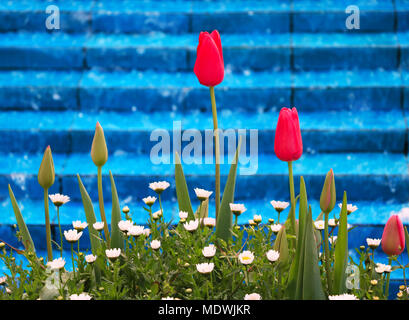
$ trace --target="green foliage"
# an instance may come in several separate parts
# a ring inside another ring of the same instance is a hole
[[[111,185],[112,199],[111,225],[111,242],[110,244],[111,248],[123,248],[123,241],[120,229],[119,230],[118,224],[121,219],[121,211],[116,187],[114,179],[112,175],[111,171],[109,171]]]
[[[25,223],[24,219],[22,215],[19,207],[15,198],[14,194],[10,185],[8,185],[9,194],[13,209],[17,222],[22,240],[24,246],[27,251],[35,253],[35,246],[32,239],[29,231]]]
[[[334,276],[333,285],[333,290],[334,294],[341,294],[346,292],[346,275],[345,271],[348,263],[348,241],[347,218],[347,197],[346,192],[344,192],[343,199],[342,207],[339,222],[339,229],[335,247]]]
[[[194,217],[193,211],[186,181],[181,163],[180,158],[177,152],[175,154],[175,180],[177,199],[179,207],[179,211],[183,211],[188,212],[188,219],[193,219]]]
[[[216,236],[221,239],[227,242],[231,240],[232,236],[232,213],[230,209],[230,203],[234,203],[234,197],[236,177],[238,162],[238,158],[242,141],[241,136],[240,138],[233,163],[232,163],[224,190],[219,213],[216,224]]]

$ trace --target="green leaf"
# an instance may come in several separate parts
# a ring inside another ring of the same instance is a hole
[[[118,196],[116,187],[114,179],[110,170],[109,172],[111,184],[112,200],[111,224],[111,248],[119,248],[123,249],[123,241],[120,229],[119,228],[118,224],[121,219],[121,213]]]
[[[343,200],[338,229],[338,235],[335,246],[334,276],[333,285],[333,293],[331,294],[337,295],[342,294],[346,292],[346,269],[348,261],[348,241],[347,218],[347,195],[344,190]]]
[[[100,247],[100,243],[98,239],[98,234],[96,230],[92,227],[96,220],[95,214],[92,202],[89,195],[84,186],[79,175],[77,174],[83,205],[86,217],[87,222],[89,227],[88,229],[90,234],[90,239],[92,254],[97,255],[98,250]]]
[[[176,151],[175,156],[175,177],[176,191],[179,208],[179,211],[183,211],[188,212],[188,218],[193,219],[194,215],[189,195],[186,181],[180,159],[179,155]]]
[[[227,242],[232,239],[232,213],[230,209],[230,203],[234,203],[234,197],[236,177],[238,162],[238,158],[242,141],[241,136],[236,150],[235,159],[231,165],[229,173],[226,184],[224,190],[219,212],[217,219],[216,226],[216,237],[223,240]]]
[[[299,209],[299,215],[298,234],[296,250],[296,253],[291,265],[288,280],[288,286],[287,288],[292,299],[295,299],[296,290],[298,273],[300,263],[300,259],[302,247],[304,236],[305,223],[307,215],[307,210],[308,206],[307,195],[304,178],[301,175],[300,182]]]
[[[316,243],[314,235],[314,230],[312,216],[311,206],[310,206],[305,226],[303,246],[303,250],[300,261],[302,263],[301,266],[297,283],[297,299],[310,300],[322,300],[326,299],[322,286],[320,271],[318,263],[318,254],[316,248]]]
[[[205,199],[202,204],[198,206],[197,211],[195,213],[195,219],[202,219],[208,217],[208,205],[209,199]]]
[[[36,252],[34,244],[29,231],[25,223],[25,222],[18,205],[13,192],[10,185],[8,185],[9,194],[11,201],[13,209],[17,222],[20,233],[22,237],[24,247],[28,252],[30,251],[34,253]]]
[[[278,262],[279,262],[279,268],[284,269],[287,265],[289,261],[289,253],[287,235],[285,226],[283,226],[278,233],[274,243],[274,247],[273,248],[274,250],[279,252],[280,254]]]

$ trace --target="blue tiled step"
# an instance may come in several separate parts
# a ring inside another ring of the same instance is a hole
[[[112,35],[106,34],[84,35],[71,35],[64,33],[6,33],[0,35],[0,68],[37,69],[77,69],[97,67],[107,69],[149,69],[162,71],[181,71],[192,70],[196,59],[196,48],[198,40],[196,34],[171,35],[167,34],[135,35]],[[369,69],[373,68],[396,69],[400,64],[406,65],[406,54],[409,48],[408,33],[397,34],[390,33],[370,34],[285,34],[238,34],[222,34],[224,60],[227,69],[232,71],[265,70],[291,70],[291,54],[295,70],[358,69]],[[399,59],[398,50],[404,52]]]
[[[88,153],[91,147],[96,121],[100,122],[104,129],[110,154],[120,151],[131,152],[135,154],[149,154],[151,150],[159,141],[152,136],[154,131],[170,137],[170,141],[177,136],[179,127],[183,130],[181,138],[190,129],[200,130],[202,145],[199,149],[204,153],[206,134],[211,134],[213,125],[211,113],[194,112],[185,114],[167,111],[150,113],[137,112],[125,113],[104,112],[98,113],[87,113],[66,111],[62,112],[49,112],[9,111],[0,113],[0,152],[24,153],[37,152],[50,145],[53,151],[59,153]],[[311,152],[404,152],[406,133],[405,120],[401,110],[393,110],[386,112],[363,111],[351,112],[303,112],[299,114],[302,133],[304,150]],[[224,110],[218,114],[219,128],[224,130],[227,136],[224,145],[224,152],[228,152],[228,129],[246,129],[246,146],[250,148],[251,130],[257,129],[258,153],[270,154],[274,152],[274,140],[275,128],[279,112],[253,113],[240,113]],[[193,138],[182,142],[183,147],[191,143]],[[21,122],[22,113],[27,120]],[[212,150],[213,146],[210,144],[206,147]]]
[[[129,72],[52,72],[16,71],[8,72],[2,71],[0,75],[0,107],[5,108],[59,109],[64,108],[88,110],[126,110],[155,111],[171,109],[175,111],[209,110],[209,92],[207,88],[200,85],[193,72],[185,73]],[[216,89],[216,99],[220,110],[226,109],[239,110],[267,110],[292,105],[301,110],[387,110],[401,108],[402,81],[400,73],[395,71],[328,71],[326,72],[307,72],[297,73],[287,72],[227,73],[224,80]]]
[[[45,11],[48,4],[55,4],[60,8],[61,18],[61,29],[65,32],[83,32],[90,30],[97,32],[130,32],[145,33],[153,31],[159,31],[176,33],[197,32],[208,29],[218,29],[222,32],[252,33],[263,32],[271,33],[280,32],[289,32],[292,20],[294,31],[311,32],[362,32],[393,31],[395,27],[395,11],[398,30],[408,29],[407,21],[409,6],[404,0],[394,1],[393,0],[370,2],[362,0],[353,2],[360,9],[360,29],[347,30],[346,20],[349,15],[344,12],[351,3],[347,1],[332,0],[316,2],[312,0],[294,1],[230,1],[219,2],[187,1],[166,2],[150,1],[114,1],[110,0],[98,1],[71,1],[69,4],[63,1],[44,2],[39,0],[31,1],[6,2],[0,5],[0,31],[29,30],[46,31],[45,22],[48,16]]]
[[[336,176],[338,197],[342,196],[343,190],[347,190],[351,201],[364,200],[372,200],[406,202],[409,197],[409,178],[406,156],[399,154],[362,153],[348,154],[309,154],[305,153],[302,158],[294,163],[294,175],[304,175],[311,198],[319,198],[326,173],[332,167]],[[149,155],[139,155],[123,152],[118,152],[111,156],[103,169],[105,194],[110,194],[110,185],[107,175],[109,170],[113,171],[119,195],[124,198],[129,196],[140,198],[145,196],[150,181],[169,180],[171,187],[165,198],[170,199],[174,198],[174,166],[171,158],[165,157],[160,159],[154,154],[150,160]],[[247,158],[242,157],[239,164],[236,191],[237,199],[258,199],[266,197],[281,198],[288,195],[288,180],[287,165],[271,154]],[[0,185],[5,186],[0,191],[0,199],[8,198],[7,183],[11,184],[17,198],[21,199],[28,195],[31,199],[42,199],[43,193],[37,181],[37,174],[42,158],[42,154],[25,156],[9,154],[0,157]],[[60,192],[68,194],[74,199],[80,199],[76,173],[80,174],[91,196],[97,198],[96,168],[88,154],[73,154],[68,156],[59,154],[54,154],[55,171],[57,175],[56,182],[50,189],[51,193]],[[197,159],[182,157],[185,173],[193,197],[193,187],[200,187],[214,191],[214,165],[208,157],[209,164],[205,163],[206,159]],[[230,166],[226,158],[221,166],[222,182],[222,191]],[[158,163],[161,161],[170,161],[170,164]],[[186,160],[197,162],[187,165]],[[298,181],[295,188],[298,189]]]

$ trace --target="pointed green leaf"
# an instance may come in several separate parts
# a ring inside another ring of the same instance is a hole
[[[29,231],[25,223],[25,222],[18,205],[13,192],[10,185],[8,185],[9,194],[11,201],[14,213],[17,221],[18,227],[22,237],[23,243],[24,246],[26,250],[35,253],[35,247]]]
[[[342,294],[346,292],[346,269],[348,262],[348,241],[347,218],[347,195],[345,191],[344,192],[343,200],[339,223],[338,230],[338,234],[335,245],[334,277],[333,284],[333,294],[335,295]]]
[[[204,218],[208,217],[208,205],[209,199],[205,199],[202,204],[198,206],[197,210],[195,214],[195,219],[200,219],[200,220]]]
[[[303,245],[304,249],[303,256],[303,271],[302,282],[297,283],[297,289],[301,294],[301,299],[306,300],[322,300],[326,299],[322,286],[320,271],[318,263],[318,254],[316,248],[316,243],[314,235],[314,230],[312,216],[311,206],[310,205],[308,215],[306,221],[304,239]]]
[[[176,151],[175,156],[175,177],[176,191],[179,208],[179,211],[183,211],[188,212],[188,219],[193,219],[194,215],[189,195],[186,181],[180,159],[179,155]]]
[[[240,150],[242,140],[240,136],[240,138],[237,149],[236,148],[235,159],[231,165],[229,173],[226,184],[224,190],[219,212],[217,219],[216,226],[216,237],[222,239],[227,242],[232,239],[232,213],[230,209],[230,203],[234,203],[234,194],[235,190],[236,176],[238,164],[238,158]]]
[[[305,183],[303,176],[301,176],[300,181],[299,209],[299,213],[298,234],[296,252],[295,257],[292,262],[289,274],[288,282],[288,286],[287,288],[292,299],[295,299],[296,288],[297,282],[298,273],[300,262],[300,257],[302,248],[302,244],[304,237],[305,221],[306,221],[308,205],[306,188]]]
[[[79,175],[77,174],[83,205],[86,217],[86,218],[89,228],[88,228],[90,236],[91,249],[93,254],[96,255],[99,247],[100,247],[100,243],[98,239],[98,234],[96,230],[92,227],[96,220],[95,214],[92,202],[89,195],[84,186]]]
[[[121,213],[118,196],[116,187],[114,179],[110,170],[109,172],[111,184],[112,200],[111,224],[111,244],[110,242],[111,248],[119,248],[123,249],[123,241],[120,229],[119,228],[118,224],[121,219]]]
[[[274,250],[279,252],[280,254],[278,262],[279,262],[279,268],[283,269],[288,265],[289,259],[289,253],[287,235],[285,226],[283,226],[278,233],[274,243],[274,247],[273,248]]]

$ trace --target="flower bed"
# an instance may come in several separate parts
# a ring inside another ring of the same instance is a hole
[[[152,182],[148,187],[157,194],[143,199],[147,217],[147,227],[135,225],[132,220],[132,212],[128,207],[120,208],[114,177],[110,171],[112,210],[110,225],[106,219],[102,181],[102,169],[108,160],[108,151],[102,127],[97,123],[91,150],[91,159],[97,168],[100,222],[97,220],[91,199],[79,176],[78,180],[86,221],[73,221],[73,230],[61,230],[59,211],[62,206],[69,206],[69,196],[49,195],[48,191],[55,181],[54,163],[50,146],[46,148],[38,175],[38,181],[44,192],[45,223],[47,250],[47,262],[37,256],[35,247],[10,185],[9,192],[19,229],[17,235],[25,250],[16,249],[3,242],[1,257],[10,272],[0,280],[3,289],[0,293],[1,298],[12,299],[265,299],[388,299],[389,293],[390,273],[397,269],[406,269],[397,258],[404,250],[409,236],[398,216],[394,215],[388,220],[381,239],[367,239],[368,246],[357,249],[360,261],[353,261],[348,252],[348,217],[357,208],[348,203],[346,190],[339,206],[341,212],[336,212],[335,173],[330,168],[324,182],[320,199],[321,212],[315,222],[309,205],[304,179],[300,178],[299,195],[295,194],[292,163],[301,157],[303,149],[297,109],[283,108],[280,112],[275,134],[274,149],[276,156],[288,165],[290,202],[270,201],[277,213],[277,220],[270,219],[264,224],[262,215],[255,215],[245,226],[239,217],[246,209],[245,205],[234,201],[236,175],[241,144],[240,140],[221,196],[219,139],[215,88],[224,78],[224,67],[221,39],[217,31],[200,34],[194,71],[200,83],[209,87],[213,116],[215,148],[215,191],[194,188],[197,199],[201,202],[194,212],[189,196],[189,189],[179,155],[175,154],[175,179],[180,221],[176,226],[164,220],[161,196],[171,185],[165,181]],[[56,208],[61,242],[51,242],[49,198]],[[90,235],[89,251],[81,252],[78,242],[87,227]],[[376,263],[374,252],[380,245],[389,258],[389,265]],[[63,258],[63,236],[71,247],[71,262]],[[215,218],[209,217],[209,198],[215,196]],[[23,255],[29,263],[28,268],[16,263],[15,254]],[[406,280],[398,295],[398,299],[408,299]],[[289,213],[286,222],[280,221],[280,213],[288,207]],[[60,257],[53,257],[53,248],[60,249]],[[66,269],[67,264],[72,265],[72,272]]]

